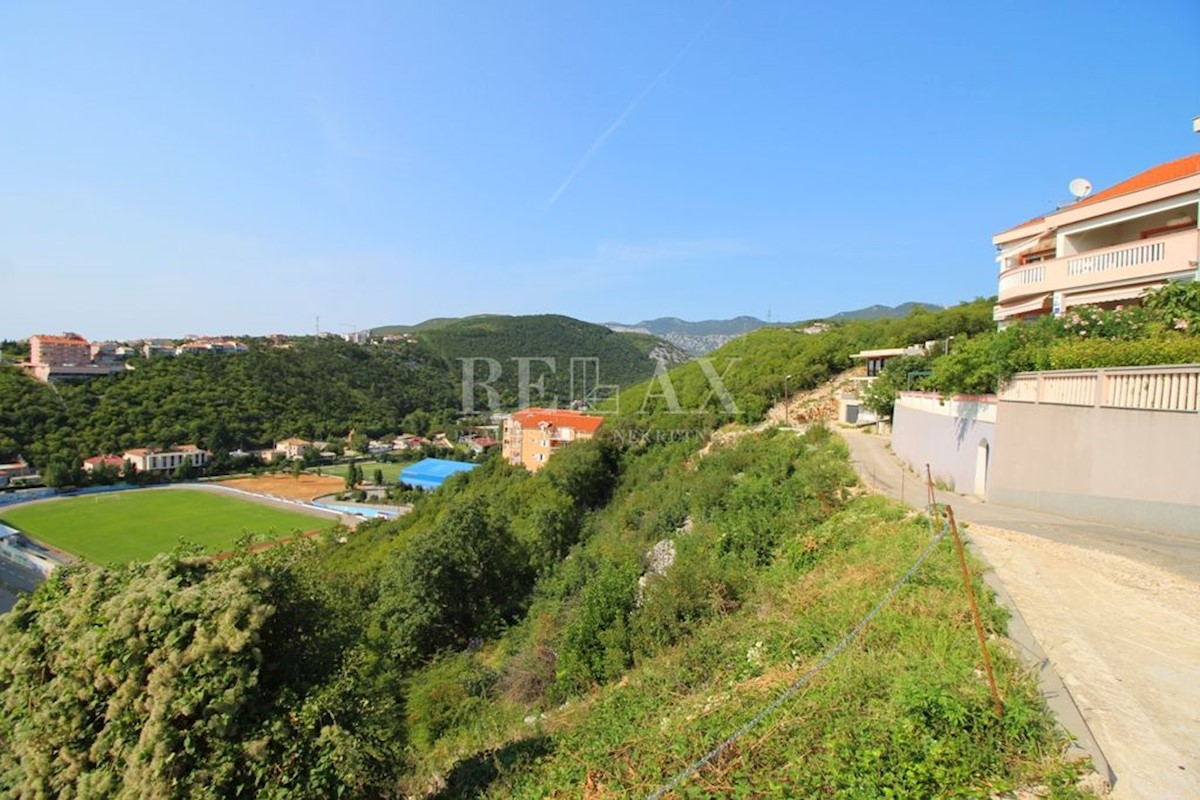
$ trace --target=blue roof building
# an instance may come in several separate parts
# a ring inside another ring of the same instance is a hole
[[[460,472],[470,471],[478,466],[478,464],[434,458],[428,458],[401,470],[399,482],[412,487],[428,490],[436,489],[449,477]]]

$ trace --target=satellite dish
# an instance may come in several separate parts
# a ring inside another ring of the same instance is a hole
[[[1087,179],[1081,178],[1076,178],[1071,181],[1068,188],[1072,195],[1078,199],[1082,199],[1090,195],[1093,189],[1092,185]]]

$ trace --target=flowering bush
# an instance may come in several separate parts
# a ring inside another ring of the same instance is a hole
[[[1147,314],[1141,306],[1118,306],[1114,309],[1108,310],[1092,306],[1079,306],[1071,309],[1069,313],[1056,320],[1061,334],[1069,337],[1132,340],[1145,336],[1147,326]]]

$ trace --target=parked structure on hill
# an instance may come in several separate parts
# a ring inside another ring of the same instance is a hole
[[[186,444],[173,448],[164,449],[146,448],[139,448],[126,451],[122,459],[131,463],[138,472],[167,472],[176,470],[185,463],[196,469],[202,468],[208,464],[212,457],[212,453],[193,444]]]
[[[123,473],[125,466],[125,462],[123,458],[113,455],[100,455],[87,458],[83,460],[82,465],[83,470],[89,473],[93,473],[96,469],[109,468],[115,470],[118,474]]]
[[[295,437],[292,437],[276,442],[274,452],[289,460],[296,460],[304,457],[305,451],[314,446],[312,442]]]
[[[854,388],[839,395],[839,407],[838,420],[843,423],[861,425],[880,421],[875,413],[863,408],[861,395],[864,388],[878,378],[887,362],[903,356],[923,356],[929,354],[939,343],[935,341],[929,341],[921,345],[911,345],[906,347],[866,350],[851,354],[850,358],[865,363],[865,375],[855,375],[849,379],[854,382]]]
[[[1195,279],[1200,248],[1198,224],[1200,201],[1200,153],[1152,167],[1099,193],[1088,195],[1090,187],[1085,181],[1072,186],[1083,197],[1075,202],[993,236],[1000,268],[998,298],[993,317],[1003,326],[1018,319],[1052,313],[1058,315],[1075,305],[1108,305],[1136,301],[1148,290],[1174,280]]]
[[[23,479],[32,477],[36,475],[36,470],[31,467],[23,457],[19,456],[15,461],[7,463],[0,463],[0,488],[6,488],[11,485],[18,485]]]
[[[45,382],[86,379],[125,370],[124,364],[105,359],[101,360],[93,359],[93,345],[84,337],[76,333],[67,332],[59,336],[36,334],[29,338],[30,350],[30,360],[25,366],[34,377]]]
[[[503,425],[502,452],[504,459],[509,463],[523,466],[534,473],[541,468],[557,450],[573,441],[593,438],[603,422],[603,417],[585,414],[577,411],[536,408],[529,408],[514,413],[505,418]]]

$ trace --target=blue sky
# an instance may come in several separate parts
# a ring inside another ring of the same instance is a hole
[[[1144,168],[1200,149],[1190,122],[1200,111],[1200,3],[1173,1],[820,4],[696,0],[692,2],[292,3],[0,3],[0,339],[68,329],[96,338],[311,331],[317,315],[330,331],[474,313],[562,313],[594,321],[632,321],[666,315],[695,319],[754,315],[794,321],[875,303],[952,302],[996,292],[990,235],[1069,199],[1067,182],[1084,175],[1100,189]]]

